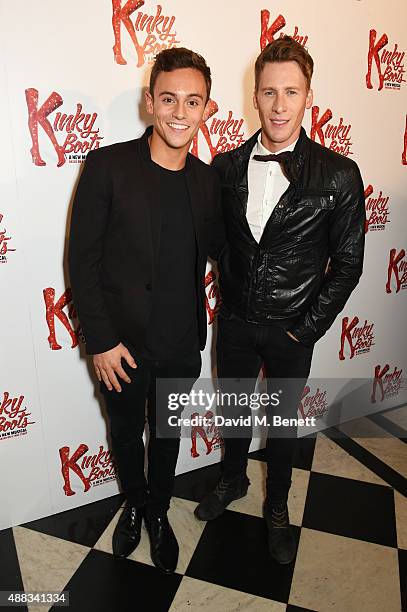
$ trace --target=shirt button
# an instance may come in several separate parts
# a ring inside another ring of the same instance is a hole
[[[147,289],[145,290],[151,291],[152,289],[152,285],[150,283],[146,283],[145,288]]]

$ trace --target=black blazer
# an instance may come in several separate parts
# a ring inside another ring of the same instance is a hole
[[[100,148],[89,153],[77,189],[73,206],[68,257],[73,298],[85,337],[87,354],[103,353],[126,339],[137,351],[142,348],[153,300],[160,241],[161,215],[155,183],[152,177],[151,160],[148,139],[153,130],[150,126],[141,138]],[[197,243],[197,272],[199,332],[200,348],[204,349],[207,331],[204,282],[207,257],[217,258],[224,245],[224,231],[221,210],[220,184],[215,171],[200,160],[188,153],[186,164],[186,177]],[[175,269],[173,283],[177,283]]]

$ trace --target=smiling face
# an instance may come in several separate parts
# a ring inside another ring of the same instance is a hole
[[[293,143],[299,135],[305,110],[312,106],[313,98],[312,90],[307,88],[307,81],[296,60],[283,62],[269,62],[264,65],[258,83],[258,89],[254,93],[253,100],[254,106],[258,111],[262,129],[262,142],[265,147],[272,152],[277,152]]]
[[[193,138],[197,132],[202,121],[207,119],[207,89],[205,79],[199,70],[192,68],[182,68],[167,72],[160,72],[155,83],[153,95],[146,91],[146,105],[147,111],[153,118],[154,138],[159,147],[187,152]]]

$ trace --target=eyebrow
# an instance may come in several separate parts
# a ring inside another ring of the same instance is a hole
[[[287,86],[282,89],[289,90],[300,90],[300,87],[296,86]],[[262,88],[261,89],[260,91],[274,90],[277,88],[270,86]]]
[[[169,95],[175,97],[178,95],[173,92],[167,91],[161,91],[163,92],[159,92],[159,96],[164,95]],[[204,99],[202,95],[197,93],[189,93],[191,94],[187,94],[188,99],[189,98],[192,97],[196,97],[201,99],[202,100]]]

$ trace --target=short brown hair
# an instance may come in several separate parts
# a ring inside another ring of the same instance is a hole
[[[277,62],[295,61],[299,66],[306,80],[308,90],[310,87],[314,63],[312,58],[304,47],[290,36],[284,36],[273,41],[266,46],[257,58],[255,65],[255,89],[257,92],[261,73],[266,63]]]
[[[153,91],[158,75],[162,72],[170,72],[182,68],[192,68],[198,70],[203,76],[205,80],[207,92],[207,99],[209,99],[210,95],[212,81],[210,68],[208,67],[204,58],[200,55],[186,48],[174,48],[166,49],[157,54],[151,71],[149,89],[151,95],[153,96]]]

